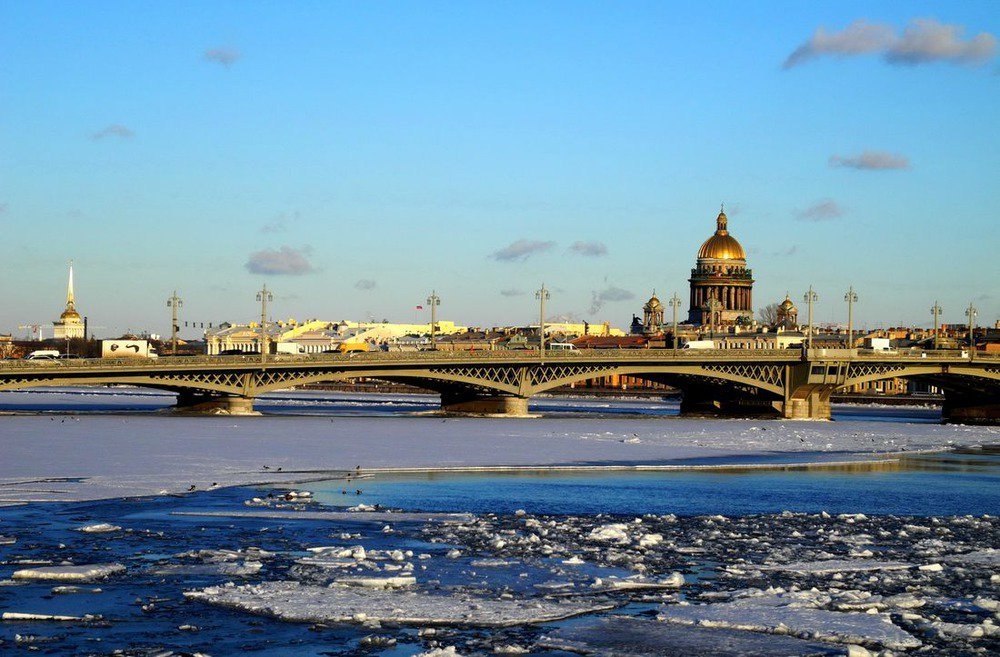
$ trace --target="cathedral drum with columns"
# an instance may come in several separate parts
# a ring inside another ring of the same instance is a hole
[[[717,217],[717,230],[701,247],[698,253],[696,267],[691,269],[689,323],[697,325],[709,325],[720,327],[737,324],[749,325],[753,322],[752,293],[753,279],[751,270],[747,267],[746,254],[742,246],[728,231],[728,219],[723,209]]]

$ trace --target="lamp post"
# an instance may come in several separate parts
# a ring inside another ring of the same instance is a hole
[[[708,311],[709,315],[709,338],[712,339],[715,331],[715,324],[716,313],[722,306],[720,301],[714,297],[710,297],[703,306],[704,310]]]
[[[178,323],[178,308],[182,307],[183,301],[177,296],[176,289],[167,301],[167,306],[172,308],[171,342],[172,344],[172,355],[176,356],[177,352],[179,324]]]
[[[677,334],[678,328],[678,310],[682,302],[675,291],[673,295],[668,301],[668,306],[672,307],[673,323],[673,354],[676,355],[678,346],[678,338]]]
[[[853,286],[851,286],[846,294],[844,298],[848,305],[848,348],[853,350],[853,304],[858,301],[858,296],[853,290]]]
[[[969,320],[969,357],[971,361],[974,357],[975,349],[974,331],[975,327],[975,319],[978,312],[971,302],[965,313]]]
[[[803,298],[808,304],[808,316],[807,349],[812,349],[813,333],[813,303],[818,300],[818,296],[810,284],[809,289]]]
[[[436,350],[435,334],[436,326],[436,307],[440,305],[440,299],[432,289],[432,294],[427,298],[427,302],[430,306],[431,318],[430,334],[431,344],[431,349]]]
[[[536,298],[540,303],[540,316],[539,339],[539,348],[540,358],[544,360],[545,340],[545,335],[544,331],[545,325],[545,302],[550,298],[550,294],[543,283],[540,289],[536,293]]]
[[[942,311],[942,309],[936,300],[934,306],[930,310],[930,311],[934,318],[934,349],[939,350],[939,317]]]
[[[265,284],[262,289],[257,294],[257,300],[261,302],[260,346],[261,350],[261,363],[263,366],[266,362],[266,357],[268,350],[266,329],[267,307],[267,303],[273,300],[273,294],[268,291]]]

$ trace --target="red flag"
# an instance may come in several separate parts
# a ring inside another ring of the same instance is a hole
[[[416,305],[416,310],[423,310],[423,306],[419,305],[417,307]]]

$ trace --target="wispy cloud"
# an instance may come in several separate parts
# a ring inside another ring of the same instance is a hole
[[[134,132],[126,126],[119,124],[111,124],[96,132],[92,133],[91,137],[94,141],[113,137],[123,139],[129,139],[134,136]]]
[[[569,251],[576,254],[591,257],[598,257],[607,255],[608,251],[607,247],[604,243],[595,241],[576,241],[569,247]]]
[[[862,170],[901,170],[910,168],[909,160],[905,156],[879,151],[865,151],[856,156],[842,157],[838,155],[834,155],[829,158],[829,166],[834,167],[844,167]]]
[[[898,64],[913,65],[935,61],[943,61],[962,64],[983,64],[993,57],[997,49],[997,39],[994,35],[983,32],[967,40],[962,39],[964,30],[963,26],[943,24],[933,19],[914,19],[904,30],[900,38],[895,41],[884,55],[887,62]]]
[[[231,67],[233,64],[241,58],[241,52],[232,48],[221,47],[209,49],[204,52],[204,57],[207,61],[219,64],[227,68]]]
[[[287,231],[290,223],[300,217],[300,213],[297,211],[290,213],[282,213],[274,217],[266,223],[260,228],[260,232],[265,233],[282,233]]]
[[[555,242],[551,241],[543,241],[520,239],[501,249],[494,252],[490,257],[499,261],[523,261],[533,255],[547,251],[554,247]]]
[[[997,49],[997,37],[984,31],[969,39],[963,39],[964,27],[926,18],[918,18],[910,21],[899,35],[893,26],[868,22],[862,19],[853,22],[841,31],[828,31],[822,27],[817,28],[812,37],[793,51],[784,62],[783,67],[787,69],[822,56],[846,57],[879,53],[885,61],[891,64],[913,65],[938,61],[960,64],[982,64],[992,59]]]
[[[302,275],[314,272],[314,268],[310,263],[307,256],[312,252],[308,247],[300,249],[295,249],[287,246],[283,246],[278,249],[265,249],[251,254],[244,267],[253,274],[278,275]]]
[[[361,279],[356,282],[354,286],[357,289],[363,291],[370,291],[375,289],[377,285],[376,281],[371,279]]]
[[[824,199],[807,208],[796,212],[796,218],[803,221],[810,221],[815,222],[832,220],[841,217],[844,213],[844,209],[832,199]]]
[[[788,257],[794,255],[798,252],[798,245],[793,245],[791,246],[773,253],[772,255],[776,257]]]
[[[601,311],[605,304],[609,302],[620,302],[634,299],[635,295],[630,291],[612,285],[600,291],[592,291],[591,305],[589,310],[589,314],[594,315]]]
[[[514,288],[500,290],[500,294],[505,297],[513,297],[522,296],[526,294],[526,292],[522,290]]]

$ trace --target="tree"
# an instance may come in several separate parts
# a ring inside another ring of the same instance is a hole
[[[775,326],[778,322],[778,311],[781,303],[775,302],[762,307],[758,311],[758,315],[762,324],[766,326]]]

